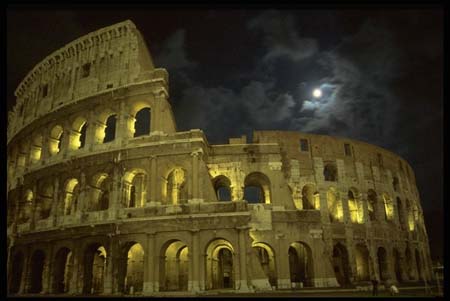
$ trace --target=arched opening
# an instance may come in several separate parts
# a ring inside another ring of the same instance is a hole
[[[106,265],[106,258],[107,254],[105,248],[99,244],[92,244],[86,248],[84,255],[84,273],[83,294],[98,294],[103,292],[104,284],[104,276]]]
[[[328,191],[327,192],[327,201],[329,216],[331,222],[343,222],[343,209],[342,202],[334,188],[330,187]]]
[[[11,271],[11,276],[9,284],[9,291],[11,294],[15,294],[19,292],[20,288],[24,264],[24,256],[22,252],[17,252],[12,259],[11,264],[12,262]]]
[[[367,196],[368,198],[368,212],[370,221],[373,221],[377,220],[377,195],[375,191],[369,188]]]
[[[419,280],[423,279],[423,277],[421,265],[421,257],[418,250],[416,248],[415,251],[415,256],[417,272],[417,280]]]
[[[384,281],[388,279],[389,278],[388,265],[387,258],[387,254],[386,250],[382,247],[379,247],[377,253],[378,262],[379,272],[379,276],[382,281]]]
[[[328,163],[326,164],[325,164],[323,172],[325,182],[326,181],[337,181],[337,169],[335,164],[333,163]]]
[[[163,281],[160,282],[160,290],[165,291],[188,291],[189,271],[189,257],[187,245],[181,241],[177,240],[175,241],[171,241],[165,244],[161,250],[160,274]]]
[[[395,247],[393,250],[394,263],[394,267],[396,278],[398,282],[403,282],[403,278],[402,273],[403,275],[402,260],[401,255],[397,249]]]
[[[296,287],[303,286],[307,287],[309,286],[313,286],[313,269],[312,252],[309,246],[302,242],[295,242],[290,245],[288,251],[290,274],[291,283],[295,283]]]
[[[398,177],[394,176],[393,179],[393,188],[395,192],[399,192],[400,188],[399,187],[399,181]]]
[[[338,282],[341,287],[346,287],[351,284],[350,277],[351,270],[350,267],[348,253],[346,247],[340,243],[337,243],[333,249],[333,266],[336,278]]]
[[[88,209],[90,211],[97,211],[106,210],[109,208],[109,204],[110,192],[112,184],[111,179],[106,173],[100,173],[93,177],[91,189],[91,199],[90,197],[91,202]]]
[[[115,140],[116,131],[117,115],[115,114],[111,115],[106,119],[106,126],[103,133],[104,133],[103,143],[106,143]]]
[[[413,266],[412,257],[411,251],[409,247],[406,247],[405,252],[405,263],[407,271],[407,275],[409,280],[414,280],[414,270]]]
[[[27,149],[26,142],[24,141],[20,141],[19,146],[20,151],[18,152],[17,157],[17,168],[21,170],[22,172],[25,167],[26,163],[26,159],[28,155],[27,153]]]
[[[303,187],[302,192],[302,209],[305,210],[316,209],[320,209],[320,203],[319,194],[314,185],[313,185],[308,184]]]
[[[206,289],[221,289],[234,288],[235,277],[234,268],[234,250],[231,244],[227,240],[221,239],[214,239],[208,246],[206,252]]]
[[[231,190],[230,188],[231,184],[230,180],[226,177],[222,175],[213,179],[214,190],[215,190],[218,202],[219,201],[231,201]]]
[[[49,182],[45,181],[42,185],[39,190],[39,195],[38,202],[36,210],[38,210],[39,214],[38,215],[39,219],[46,219],[50,216],[51,208],[53,200],[53,185]]]
[[[384,193],[383,195],[383,199],[385,211],[385,217],[387,221],[392,221],[394,217],[394,211],[393,204],[392,200],[388,194]]]
[[[135,123],[134,128],[135,132],[134,133],[134,137],[140,137],[138,136],[148,135],[150,132],[151,116],[151,112],[150,108],[146,107],[147,108],[143,108],[136,113],[135,118]]]
[[[397,204],[397,210],[399,222],[402,229],[404,230],[406,229],[406,225],[404,215],[401,199],[398,197],[396,198]]]
[[[57,294],[61,294],[69,292],[72,275],[73,258],[72,253],[68,248],[62,247],[64,248],[59,249],[55,257],[54,267],[53,274],[53,292]]]
[[[61,150],[61,148],[63,137],[63,130],[62,126],[58,125],[57,125],[52,128],[52,129],[50,133],[49,146],[49,151],[50,155],[54,155],[58,154]]]
[[[43,138],[41,134],[37,134],[32,138],[32,142],[30,152],[30,160],[31,164],[33,164],[39,161],[40,161],[42,152]]]
[[[130,242],[125,244],[123,250],[122,249],[121,263],[119,266],[119,291],[128,294],[132,294],[143,291],[144,257],[144,250],[141,244],[134,242]]]
[[[69,145],[69,149],[74,150],[80,149],[84,147],[86,140],[87,120],[83,117],[77,117],[72,124],[72,130],[70,134]]]
[[[268,280],[271,287],[277,287],[277,275],[275,263],[275,258],[273,249],[265,243],[254,243],[253,248],[255,249],[258,260],[264,273]]]
[[[147,174],[144,170],[140,169],[134,169],[126,172],[123,178],[123,189],[124,197],[123,199],[125,208],[144,207],[146,202],[147,196]]]
[[[271,202],[270,185],[270,181],[268,177],[262,173],[258,172],[255,172],[248,174],[244,181],[244,199],[249,203],[263,203],[270,204]]]
[[[77,209],[78,198],[79,194],[79,183],[77,179],[74,178],[70,178],[66,183],[65,187],[64,206],[64,215],[70,215],[74,213]]]
[[[26,223],[30,221],[33,213],[34,200],[34,196],[33,192],[29,189],[27,189],[24,194],[24,198],[22,202],[21,202],[18,220],[18,223]]]
[[[415,229],[414,215],[413,210],[410,202],[407,198],[406,201],[406,206],[408,222],[408,230],[412,232],[412,231],[416,230]]]
[[[348,202],[350,217],[351,222],[354,223],[358,223],[360,224],[364,223],[364,214],[363,205],[361,200],[356,198],[355,195],[358,195],[358,192],[353,188],[348,191]]]
[[[186,176],[185,171],[181,168],[174,168],[169,174],[167,178],[167,185],[166,189],[167,203],[169,204],[176,205],[187,202],[187,197]]]
[[[362,244],[357,244],[355,250],[356,272],[356,277],[357,281],[369,281],[370,279],[369,264],[369,252],[366,246]]]
[[[30,280],[29,287],[29,293],[39,293],[42,291],[43,285],[42,287],[43,281],[43,273],[45,262],[45,254],[44,252],[40,250],[36,250],[33,254],[31,258],[30,265],[30,275],[29,282]]]

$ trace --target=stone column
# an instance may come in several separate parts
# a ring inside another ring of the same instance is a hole
[[[54,251],[53,245],[54,244],[50,243],[48,250],[49,251],[46,257],[43,273],[43,282],[42,293],[47,294],[51,292],[52,288],[54,257],[53,255]]]
[[[203,151],[200,147],[200,149],[194,151],[190,154],[192,157],[192,166],[191,185],[192,187],[190,199],[194,202],[201,202],[199,182],[199,156],[200,158],[203,153]]]
[[[20,295],[26,293],[28,290],[28,276],[30,269],[31,254],[29,254],[29,250],[27,248],[24,253],[24,263],[22,272],[21,276],[20,287],[18,293]]]
[[[232,201],[238,201],[243,200],[244,192],[243,194],[244,188],[245,187],[238,185],[231,185],[230,188],[232,196]]]
[[[199,268],[199,281],[200,291],[205,291],[206,289],[206,280],[205,276],[206,272],[206,267],[207,253],[201,252],[199,254],[200,261]]]
[[[238,227],[239,237],[239,255],[240,277],[240,284],[239,291],[250,291],[250,288],[248,286],[248,278],[247,269],[248,265],[247,258],[247,245],[248,227]]]
[[[81,241],[74,241],[72,252],[72,270],[68,293],[73,295],[74,294],[82,293],[82,289],[83,287],[82,283],[80,283],[83,279],[83,274],[84,270],[81,265],[85,263],[82,259],[83,254],[82,245]]]
[[[150,173],[149,182],[150,196],[148,199],[151,203],[153,202],[157,202],[159,198],[159,196],[157,196],[157,176],[158,178],[157,169],[157,156],[150,156]]]
[[[40,207],[37,202],[37,184],[35,181],[33,184],[32,191],[33,195],[32,214],[30,218],[30,229],[34,229],[36,224],[37,219],[38,221],[38,216],[40,213],[39,207],[40,209]]]
[[[328,224],[330,223],[330,219],[329,215],[327,197],[327,190],[323,188],[319,188],[318,191],[319,191],[320,203],[320,207],[321,223],[324,224]]]
[[[62,137],[59,138],[62,139],[62,140],[60,144],[61,146],[59,152],[60,153],[54,154],[64,158],[66,157],[68,152],[70,152],[69,147],[72,131],[71,126],[68,122],[65,122],[63,125],[63,130]]]
[[[289,246],[288,242],[286,241],[285,234],[276,234],[277,246],[277,256],[275,257],[277,270],[277,278],[278,286],[277,284],[278,289],[290,289],[291,287],[290,271],[289,262],[288,252]]]
[[[87,124],[86,132],[84,149],[87,150],[92,151],[94,147],[95,144],[97,143],[96,138],[96,133],[97,123],[95,119],[95,111],[91,110],[88,117]]]
[[[117,251],[117,243],[113,235],[109,235],[109,255],[107,252],[106,261],[106,270],[104,275],[103,288],[103,294],[110,294],[114,293],[113,287],[113,283],[115,279],[113,279],[114,267],[114,263],[117,256],[119,255]]]
[[[52,220],[52,225],[55,226],[57,225],[58,210],[58,206],[59,188],[59,177],[57,176],[54,177],[53,194],[53,199],[51,208],[50,217]]]
[[[108,209],[108,213],[109,219],[113,220],[114,219],[116,218],[117,209],[120,208],[119,203],[120,205],[121,197],[121,189],[120,168],[116,163],[113,168],[112,188],[109,200]]]
[[[189,282],[188,287],[189,287],[189,291],[196,292],[200,291],[200,284],[199,286],[200,278],[200,268],[201,254],[199,242],[199,237],[200,233],[198,229],[192,229],[191,232],[192,244],[191,242],[192,250],[189,250],[189,259],[190,257],[189,266],[189,273],[193,276],[189,278]]]
[[[75,215],[79,217],[85,212],[87,208],[86,203],[88,201],[87,194],[87,189],[88,189],[86,181],[86,177],[84,173],[83,172],[80,174],[79,191],[76,210],[74,211]]]
[[[155,265],[155,257],[156,253],[155,244],[155,233],[147,234],[147,249],[144,255],[144,273],[143,294],[150,294],[158,291],[158,286],[155,281],[156,268]]]
[[[153,92],[154,105],[152,110],[151,113],[151,126],[150,130],[152,135],[160,135],[164,133],[164,127],[162,115],[163,113],[163,102],[167,101],[166,97],[164,92],[160,90]]]
[[[343,218],[344,224],[351,224],[351,220],[350,215],[348,201],[347,193],[345,192],[341,189],[339,189],[339,198],[342,203],[343,213]]]

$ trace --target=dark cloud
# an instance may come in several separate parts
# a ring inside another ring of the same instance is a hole
[[[327,83],[333,83],[334,88],[331,94],[324,96],[321,102],[303,102],[303,109],[314,110],[314,116],[302,127],[302,131],[313,132],[326,130],[327,134],[340,135],[371,142],[385,147],[396,124],[395,120],[399,110],[398,102],[395,93],[391,90],[392,81],[401,75],[398,66],[402,58],[397,49],[391,33],[381,24],[368,20],[355,35],[345,37],[342,42],[332,50],[324,54],[321,59],[322,64],[329,66],[330,75],[320,81]]]
[[[164,68],[171,70],[175,70],[196,67],[197,63],[187,58],[185,40],[186,33],[185,29],[179,29],[168,38],[163,44],[163,48],[158,57],[154,58],[158,66],[164,66]]]
[[[249,21],[248,26],[249,30],[254,30],[262,32],[265,45],[267,47],[267,51],[263,58],[266,62],[281,57],[287,57],[295,61],[300,61],[314,55],[318,49],[318,45],[316,40],[311,38],[303,38],[299,36],[296,25],[296,21],[294,17],[286,12],[272,11],[267,11]]]

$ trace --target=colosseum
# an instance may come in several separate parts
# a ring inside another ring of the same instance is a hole
[[[229,139],[228,144],[210,145],[202,130],[177,131],[169,99],[168,74],[165,69],[155,67],[143,37],[131,21],[125,21],[88,34],[68,44],[48,56],[31,70],[15,91],[16,104],[8,116],[7,143],[7,261],[8,295],[51,294],[84,295],[198,295],[216,293],[262,292],[277,290],[303,290],[311,288],[367,286],[372,279],[399,283],[431,280],[431,258],[419,195],[412,167],[396,154],[376,146],[350,139],[288,131],[254,131],[251,142],[245,136]]]

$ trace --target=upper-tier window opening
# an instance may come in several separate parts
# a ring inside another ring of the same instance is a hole
[[[90,75],[91,63],[87,63],[82,66],[82,78],[88,77]]]
[[[350,144],[346,144],[348,143],[344,144],[344,149],[346,157],[347,156],[352,156]]]
[[[300,139],[300,150],[303,151],[307,151],[309,150],[308,141],[307,139]]]
[[[151,113],[150,108],[144,108],[142,109],[136,113],[135,130],[134,137],[142,136],[144,135],[148,135],[150,132],[150,123]]]
[[[42,90],[42,97],[46,97],[48,94],[48,84],[44,84],[46,85],[43,85]]]
[[[325,181],[337,181],[337,169],[335,165],[331,163],[329,163],[325,165],[324,170],[324,177]]]

